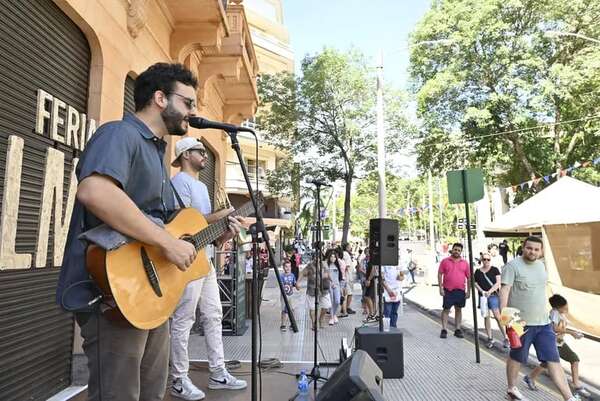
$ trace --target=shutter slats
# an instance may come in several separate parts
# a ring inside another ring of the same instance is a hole
[[[49,138],[47,133],[40,135],[34,133],[36,113],[37,89],[42,89],[82,112],[86,113],[89,83],[90,49],[84,34],[60,9],[52,0],[0,0],[0,92],[7,94],[0,103],[0,178],[5,176],[8,136],[15,135],[24,138],[24,147],[17,227],[16,252],[31,254],[34,261],[37,241],[45,160],[48,147],[53,147],[65,153],[63,197],[63,214],[67,198],[73,156],[78,158],[79,152]],[[44,400],[70,385],[73,335],[73,318],[55,304],[55,292],[60,266],[52,266],[54,221],[53,215],[50,224],[46,267],[21,270],[8,269],[0,271],[0,371],[0,401]],[[4,193],[4,179],[0,179],[0,200]],[[66,118],[66,113],[61,111],[61,117]]]

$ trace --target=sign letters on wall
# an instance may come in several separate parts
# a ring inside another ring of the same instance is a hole
[[[75,175],[76,157],[72,161],[72,170],[69,177],[65,177],[65,157],[64,153],[52,147],[47,147],[44,168],[43,188],[41,192],[40,209],[35,250],[35,260],[31,254],[16,253],[16,239],[19,209],[23,159],[25,144],[24,138],[17,135],[10,135],[8,141],[0,222],[0,269],[29,269],[33,265],[38,268],[46,267],[51,219],[54,218],[53,233],[52,266],[60,266],[62,262],[67,233],[74,203],[77,185]],[[36,122],[35,133],[49,138],[75,149],[82,151],[96,129],[96,122],[63,101],[39,88],[37,94]],[[64,201],[63,192],[65,179],[69,184],[66,203]]]

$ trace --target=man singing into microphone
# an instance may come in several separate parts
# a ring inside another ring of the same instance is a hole
[[[170,394],[185,400],[202,400],[206,395],[193,384],[188,375],[189,368],[188,345],[190,332],[196,317],[196,307],[200,307],[201,319],[206,345],[210,375],[208,383],[208,389],[243,389],[247,386],[245,381],[237,379],[228,372],[225,367],[222,337],[222,308],[215,270],[213,267],[208,276],[191,282],[187,286],[172,317],[171,326],[171,367],[170,372],[172,380]],[[210,224],[233,211],[224,209],[213,214],[208,192],[206,185],[198,180],[199,172],[204,169],[208,160],[205,147],[197,138],[187,137],[177,142],[175,146],[175,159],[171,165],[182,168],[171,180],[177,195],[185,207],[193,207],[202,213]],[[218,246],[234,236],[229,232],[217,241]]]
[[[161,250],[165,258],[181,270],[186,270],[195,260],[197,252],[191,243],[174,237],[150,220],[148,216],[166,221],[175,207],[173,193],[168,182],[169,177],[163,163],[166,146],[165,135],[184,135],[187,131],[189,118],[195,115],[195,104],[197,81],[193,74],[181,64],[156,63],[139,75],[135,83],[134,96],[136,113],[124,116],[123,120],[104,123],[95,133],[85,148],[76,170],[78,182],[77,197],[72,215],[57,292],[57,302],[68,311],[76,310],[75,317],[80,328],[89,369],[88,400],[113,401],[162,401],[167,384],[169,337],[168,321],[151,330],[137,329],[125,321],[116,322],[109,320],[106,311],[110,306],[107,299],[101,304],[93,300],[98,293],[88,285],[89,277],[86,267],[86,247],[88,243],[80,238],[80,234],[103,223],[120,233]],[[238,222],[232,219],[232,226]]]

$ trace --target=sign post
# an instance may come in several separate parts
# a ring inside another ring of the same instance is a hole
[[[476,302],[476,296],[474,280],[473,261],[473,254],[471,234],[471,229],[469,203],[482,199],[484,194],[483,179],[483,174],[481,169],[469,169],[452,171],[447,173],[449,204],[464,203],[465,207],[465,223],[467,235],[470,275],[470,287],[472,301],[476,362],[480,364],[480,353],[478,333],[478,322]]]

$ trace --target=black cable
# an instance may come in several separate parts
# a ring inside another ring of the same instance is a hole
[[[260,307],[262,303],[262,299],[261,299],[257,301],[257,315],[258,321],[259,343],[258,357],[259,365],[258,373],[259,381],[259,401],[262,401],[262,369],[260,368],[262,352],[262,347],[263,343],[262,338],[262,327],[260,313]],[[262,290],[258,293],[262,295]]]
[[[324,360],[327,368],[327,374],[326,372],[327,377],[326,379],[330,378],[329,377],[330,369],[329,363],[325,355],[320,343],[318,343],[318,347]]]
[[[100,342],[100,308],[98,307],[96,314],[96,318],[97,352],[97,371],[98,389],[99,401],[102,401],[102,368],[100,356],[101,355],[100,348],[101,347]]]

